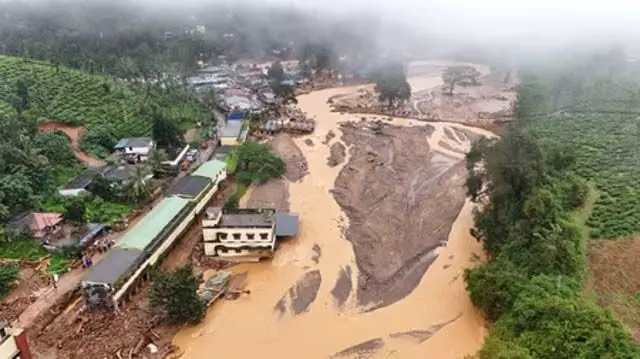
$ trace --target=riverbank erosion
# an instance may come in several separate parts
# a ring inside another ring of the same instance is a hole
[[[400,300],[413,290],[428,267],[435,259],[435,249],[445,244],[452,225],[464,203],[465,197],[464,186],[466,171],[463,160],[430,149],[426,138],[435,132],[432,126],[411,127],[393,126],[384,122],[355,122],[342,124],[342,139],[350,148],[350,159],[337,178],[333,192],[338,203],[348,216],[350,224],[344,236],[353,244],[356,262],[359,270],[357,285],[358,304],[372,309]]]
[[[393,354],[402,358],[461,358],[480,349],[485,331],[484,320],[469,302],[462,276],[463,270],[471,265],[471,255],[481,254],[481,245],[468,234],[472,224],[472,205],[464,200],[464,151],[468,149],[470,136],[447,136],[453,130],[485,135],[485,131],[458,124],[429,123],[397,118],[382,122],[372,118],[362,121],[361,116],[333,113],[327,100],[333,96],[350,91],[356,91],[356,87],[322,90],[298,97],[299,107],[318,122],[314,134],[293,139],[307,162],[307,174],[294,182],[288,177],[290,210],[300,214],[300,229],[297,238],[281,244],[272,261],[234,266],[230,270],[238,273],[247,271],[250,294],[235,301],[219,301],[208,313],[202,324],[182,330],[173,341],[184,350],[182,358],[237,357],[353,358],[357,357],[386,358]],[[330,149],[336,143],[345,149],[345,158],[329,166]]]

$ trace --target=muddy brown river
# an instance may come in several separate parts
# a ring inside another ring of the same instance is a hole
[[[338,123],[350,119],[359,121],[359,116],[331,112],[326,100],[334,95],[357,90],[353,87],[323,90],[300,96],[298,106],[309,115],[316,118],[318,124],[313,134],[295,140],[308,162],[310,172],[302,181],[290,184],[290,209],[300,214],[300,233],[296,239],[281,246],[273,260],[254,264],[243,264],[230,268],[235,272],[248,271],[248,288],[252,292],[234,301],[219,300],[209,311],[202,324],[181,330],[173,340],[183,351],[182,359],[227,358],[327,358],[331,357],[354,358],[461,358],[476,351],[481,347],[485,333],[485,322],[469,301],[462,276],[463,270],[470,265],[472,254],[481,254],[481,245],[468,234],[472,224],[472,203],[466,202],[454,223],[446,246],[436,249],[437,257],[414,290],[400,301],[373,311],[357,306],[353,293],[338,307],[332,292],[338,278],[351,281],[351,288],[356,288],[357,270],[352,244],[343,238],[342,229],[349,225],[348,220],[330,192],[343,164],[332,168],[326,164],[330,146],[320,144],[331,129],[336,135],[334,141],[340,141],[341,133]],[[427,140],[433,151],[452,157],[462,159],[470,144],[463,141],[454,141],[444,135],[447,128],[491,136],[487,131],[454,123],[430,123],[434,130]],[[291,288],[302,277],[309,276],[310,271],[318,289],[315,297],[302,313],[294,315],[289,307],[303,295]],[[422,76],[413,83],[414,91],[441,85],[440,76]],[[391,124],[406,126],[424,126],[418,120],[394,119]],[[347,267],[351,273],[349,278],[340,275]],[[304,139],[313,139],[314,146],[304,145]],[[274,309],[280,301],[285,311]]]

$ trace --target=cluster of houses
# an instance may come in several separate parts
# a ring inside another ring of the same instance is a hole
[[[247,209],[225,214],[220,208],[208,207],[208,203],[213,197],[226,177],[226,163],[215,159],[206,162],[190,175],[183,177],[167,190],[163,199],[119,240],[108,252],[82,279],[81,286],[85,301],[90,308],[105,307],[119,309],[121,305],[144,281],[149,279],[150,271],[191,227],[201,218],[205,255],[223,257],[231,260],[254,261],[271,256],[276,246],[276,239],[280,237],[291,237],[297,233],[298,216],[290,213],[277,213],[272,209]]]

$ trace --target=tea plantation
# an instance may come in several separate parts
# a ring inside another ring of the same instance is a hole
[[[192,122],[204,114],[204,109],[200,102],[183,91],[175,90],[162,90],[155,88],[148,89],[141,86],[129,85],[121,81],[106,77],[91,75],[81,71],[23,58],[0,56],[0,115],[15,114],[15,107],[17,84],[20,81],[25,84],[28,91],[28,106],[24,113],[44,121],[56,121],[71,125],[86,126],[91,133],[92,128],[107,126],[113,137],[148,135],[151,131],[151,112],[160,110],[164,116],[181,124]]]

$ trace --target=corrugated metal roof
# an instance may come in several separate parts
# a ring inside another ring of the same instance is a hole
[[[203,176],[211,178],[212,180],[216,180],[218,174],[222,171],[226,171],[226,163],[222,161],[214,159],[206,162],[201,165],[197,170],[192,173],[192,175],[197,176]]]
[[[298,226],[299,218],[297,214],[287,213],[278,213],[276,216],[276,223],[275,228],[276,236],[284,236],[289,237],[297,235],[298,231]]]
[[[220,134],[220,137],[223,137],[238,138],[242,132],[242,129],[243,125],[242,121],[237,121],[233,120],[235,121],[228,121],[225,125]]]
[[[189,200],[174,196],[163,199],[158,205],[154,208],[139,222],[132,228],[128,230],[124,236],[119,242],[117,246],[124,248],[134,248],[144,251],[154,240],[189,203]]]
[[[123,276],[128,272],[134,269],[144,258],[144,252],[136,249],[128,248],[121,248],[113,247],[106,255],[106,256],[96,263],[82,279],[83,282],[105,283],[113,285]]]
[[[192,175],[183,177],[176,182],[167,192],[167,196],[174,195],[183,197],[192,198],[198,197],[205,188],[207,188],[212,181],[209,177],[201,176],[197,176]]]

